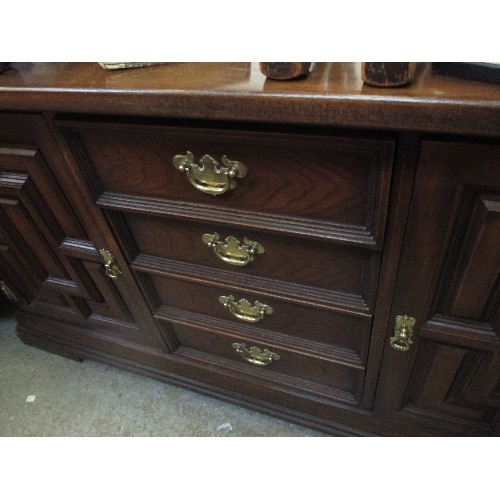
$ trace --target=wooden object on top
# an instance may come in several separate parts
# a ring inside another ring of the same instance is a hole
[[[363,62],[361,74],[362,80],[367,84],[380,87],[395,87],[405,85],[413,81],[415,75],[416,63],[404,62]]]
[[[260,71],[269,78],[279,80],[288,80],[298,78],[306,75],[309,71],[311,64],[310,62],[259,62]]]

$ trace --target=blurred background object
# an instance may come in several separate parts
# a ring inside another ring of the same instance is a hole
[[[416,63],[404,62],[363,62],[361,68],[361,77],[364,83],[374,86],[381,87],[392,87],[405,85],[413,81],[415,75]]]
[[[308,74],[311,64],[310,62],[260,62],[259,64],[260,70],[266,77],[279,80],[288,80],[298,78]]]

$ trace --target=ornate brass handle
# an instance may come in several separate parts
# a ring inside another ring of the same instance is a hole
[[[185,155],[177,155],[173,157],[173,163],[175,168],[186,173],[188,179],[195,188],[204,193],[214,195],[219,195],[224,193],[230,189],[234,189],[236,186],[235,178],[244,178],[247,174],[248,170],[245,165],[237,161],[230,161],[225,154],[222,158],[223,167],[213,158],[207,154],[202,157],[199,165],[193,162],[194,157],[192,153],[188,151]]]
[[[242,358],[251,363],[255,365],[262,366],[268,365],[274,360],[280,360],[280,356],[277,354],[265,349],[262,352],[260,348],[254,347],[247,348],[245,344],[233,343],[232,346],[236,352],[240,354]]]
[[[214,250],[214,253],[223,261],[229,264],[239,266],[243,266],[254,260],[255,254],[262,254],[266,251],[260,243],[251,241],[245,237],[242,245],[240,241],[232,236],[228,236],[224,242],[219,241],[219,234],[215,232],[212,234],[204,234],[202,237],[202,241]]]
[[[9,300],[15,301],[17,302],[18,300],[16,296],[12,291],[7,285],[4,281],[0,281],[0,289]]]
[[[106,272],[107,276],[111,278],[116,280],[122,272],[114,261],[114,257],[107,249],[102,249],[99,251],[104,260]]]
[[[395,332],[394,330],[395,335],[390,338],[390,346],[396,350],[404,352],[410,350],[410,345],[414,343],[411,339],[413,332],[413,327],[415,326],[416,320],[415,318],[404,315],[396,316]]]
[[[236,303],[234,296],[231,295],[227,296],[220,296],[219,301],[226,308],[237,318],[249,322],[258,322],[267,314],[269,315],[273,313],[273,308],[258,301],[255,301],[253,305],[247,299],[241,299]]]

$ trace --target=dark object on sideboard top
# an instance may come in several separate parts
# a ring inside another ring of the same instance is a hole
[[[415,75],[416,63],[404,62],[363,62],[361,69],[361,77],[364,83],[374,86],[381,87],[392,87],[405,85],[413,81]]]
[[[260,62],[259,64],[260,70],[265,76],[271,79],[282,80],[288,80],[302,77],[308,74],[311,64],[310,62]]]
[[[10,67],[11,63],[1,62],[0,63],[0,74],[6,71]]]
[[[462,78],[499,84],[500,82],[500,63],[472,62],[435,62],[431,64],[433,73]]]

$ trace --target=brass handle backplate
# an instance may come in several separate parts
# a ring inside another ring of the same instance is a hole
[[[405,315],[397,315],[396,320],[394,335],[390,339],[390,346],[396,350],[404,352],[409,350],[411,345],[413,342],[411,338],[413,333],[413,327],[415,326],[416,320],[415,318]]]
[[[277,354],[272,352],[267,349],[262,350],[256,347],[247,348],[245,344],[233,343],[232,346],[236,352],[240,354],[242,358],[254,365],[262,366],[269,365],[273,360],[276,361],[280,360],[280,356]]]
[[[114,257],[109,251],[105,249],[101,249],[99,252],[103,258],[105,265],[106,272],[107,276],[111,278],[116,280],[122,272],[114,261]]]
[[[7,285],[4,281],[0,281],[0,289],[9,300],[15,301],[17,302],[18,300],[16,296],[12,291]]]
[[[222,165],[209,155],[205,154],[201,159],[199,164],[193,162],[194,158],[193,154],[189,151],[184,155],[177,155],[173,157],[173,163],[175,168],[186,173],[188,179],[195,188],[204,193],[212,195],[220,195],[231,189],[236,188],[236,183],[235,178],[243,178],[247,175],[248,169],[243,163],[229,160],[225,154],[222,158]]]
[[[255,301],[253,305],[247,299],[241,299],[236,303],[234,296],[230,295],[228,296],[220,296],[219,301],[223,306],[229,310],[232,315],[241,320],[249,322],[257,322],[264,318],[265,314],[269,315],[273,313],[273,308],[258,301]]]
[[[243,240],[243,244],[241,244],[239,240],[232,236],[228,236],[225,240],[225,242],[219,241],[219,234],[215,232],[212,234],[205,234],[201,237],[203,242],[213,249],[218,258],[229,264],[237,266],[243,266],[253,261],[256,254],[263,254],[265,251],[264,247],[258,242],[250,241],[246,236]]]

